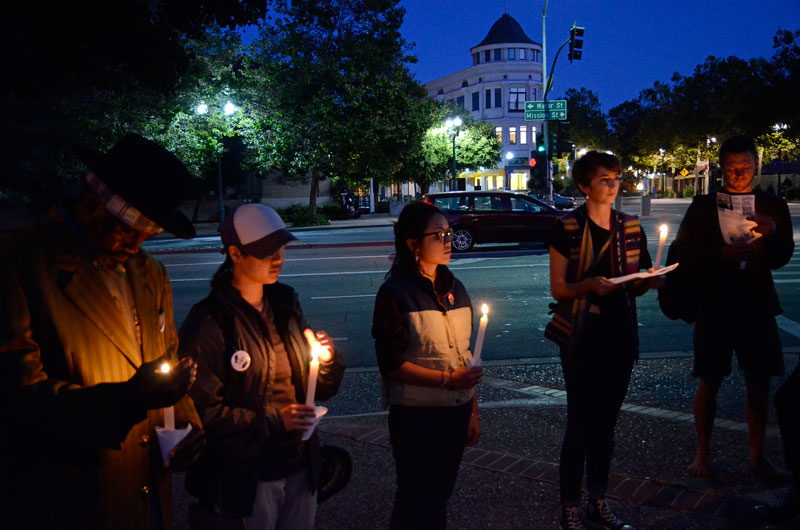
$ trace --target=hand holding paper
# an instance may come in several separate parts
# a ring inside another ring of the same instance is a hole
[[[661,268],[652,272],[639,272],[619,277],[609,278],[608,281],[615,284],[620,284],[637,279],[642,279],[660,275],[666,274],[677,268],[679,264],[675,263],[669,266]]]

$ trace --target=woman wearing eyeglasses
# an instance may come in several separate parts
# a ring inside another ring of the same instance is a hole
[[[476,444],[481,432],[475,388],[482,375],[482,367],[467,367],[472,329],[472,309],[470,299],[462,283],[454,277],[446,265],[450,262],[452,233],[446,218],[437,207],[425,203],[415,203],[404,208],[394,226],[396,257],[376,297],[372,329],[380,371],[384,384],[384,397],[388,399],[390,440],[396,464],[397,485],[390,529],[444,529],[446,525],[446,505],[454,487],[464,448]]]
[[[591,150],[574,164],[572,172],[574,181],[586,197],[586,203],[561,218],[555,225],[550,237],[550,285],[552,296],[558,302],[553,319],[546,329],[545,336],[561,347],[561,360],[567,394],[567,425],[561,452],[560,465],[561,529],[580,530],[585,528],[579,510],[584,469],[589,499],[585,518],[596,525],[611,530],[633,529],[611,511],[605,499],[614,442],[614,431],[618,414],[627,391],[633,364],[638,355],[638,330],[635,298],[650,289],[663,285],[664,277],[660,276],[618,284],[609,280],[651,267],[645,235],[637,218],[612,209],[620,184],[621,167],[618,159],[612,155]]]

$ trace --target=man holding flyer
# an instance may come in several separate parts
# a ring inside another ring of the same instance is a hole
[[[717,395],[724,377],[731,373],[732,354],[735,350],[739,368],[744,372],[747,390],[745,408],[750,437],[749,469],[759,475],[773,477],[783,474],[764,458],[763,445],[769,405],[770,377],[784,374],[783,356],[775,316],[782,312],[770,271],[784,266],[791,258],[794,248],[791,220],[787,204],[775,195],[754,189],[753,182],[758,161],[756,147],[750,138],[734,135],[722,143],[718,156],[724,177],[724,188],[709,195],[695,197],[682,222],[670,253],[683,269],[695,270],[697,307],[694,337],[694,376],[699,378],[694,404],[698,444],[697,456],[687,470],[691,476],[709,476],[710,441],[715,417]]]

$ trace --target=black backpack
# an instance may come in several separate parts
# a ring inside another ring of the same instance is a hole
[[[658,299],[659,305],[664,315],[673,320],[681,319],[688,323],[695,323],[697,316],[699,301],[699,271],[687,262],[681,264],[674,270],[666,275],[666,282],[658,291]],[[666,265],[670,265],[678,261],[679,249],[673,241],[668,250]]]

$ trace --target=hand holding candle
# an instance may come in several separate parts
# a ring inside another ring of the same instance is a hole
[[[309,367],[309,373],[306,400],[305,406],[314,407],[314,413],[310,420],[306,420],[302,423],[308,422],[309,424],[302,436],[302,440],[308,440],[312,434],[321,417],[327,412],[327,408],[322,406],[314,406],[316,386],[319,370],[319,363],[321,359],[324,362],[330,361],[333,356],[333,347],[332,340],[324,332],[316,333],[309,329],[305,329],[304,335],[311,349],[311,359]]]
[[[311,329],[305,329],[304,335],[311,349],[311,357],[307,390],[306,405],[310,406],[314,406],[314,400],[320,360],[324,362],[329,361],[332,357],[332,340],[324,333],[315,334]]]
[[[665,224],[661,224],[659,228],[660,233],[659,236],[659,242],[657,250],[656,257],[653,268],[657,270],[661,268],[661,262],[662,260],[664,247],[666,240],[668,232],[668,226]]]
[[[164,428],[170,430],[175,430],[175,425],[174,406],[169,406],[164,409]],[[160,369],[161,373],[165,374],[169,374],[171,368],[168,362],[165,361],[161,364]]]
[[[483,303],[481,309],[483,314],[479,323],[479,328],[472,360],[469,364],[471,366],[480,366],[481,362],[481,354],[487,326],[488,322],[488,313],[489,309],[487,304]]]

